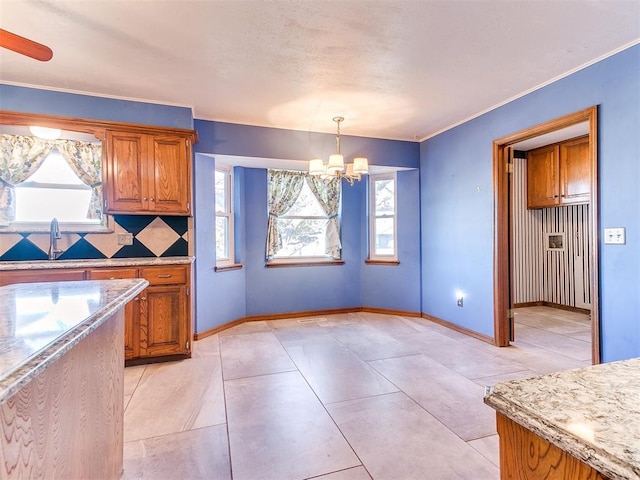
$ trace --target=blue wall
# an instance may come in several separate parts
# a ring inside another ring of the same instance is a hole
[[[362,304],[368,307],[415,312],[421,312],[420,251],[420,229],[419,174],[418,170],[397,171],[397,213],[398,219],[397,240],[399,265],[395,266],[385,265],[366,265],[363,261],[361,269]],[[362,238],[361,253],[361,258],[368,258],[368,225],[366,221],[362,223],[361,234]],[[364,213],[367,209],[367,198],[365,194],[361,197],[363,204],[361,208]]]
[[[0,110],[74,117],[101,120],[192,129],[192,108],[171,106],[69,93],[0,84]]]
[[[492,146],[493,140],[549,120],[595,105],[599,105],[600,228],[618,226],[627,228],[627,244],[623,246],[600,245],[600,262],[602,359],[609,361],[640,355],[640,180],[640,44],[626,50],[486,114],[421,143],[421,156],[422,306],[424,312],[493,337],[493,239]],[[462,309],[455,306],[455,290],[465,292],[465,305]]]
[[[266,169],[235,169],[243,174],[238,182],[244,201],[237,218],[241,236],[238,242],[243,270],[214,273],[214,236],[206,232],[213,226],[213,191],[212,187],[213,164],[208,157],[215,158],[216,154],[253,157],[304,160],[317,156],[326,157],[335,151],[335,135],[294,131],[199,120],[194,121],[200,138],[195,151],[208,155],[196,155],[195,187],[197,200],[196,223],[196,253],[198,317],[196,331],[201,332],[245,316],[371,306],[388,309],[420,311],[419,231],[418,170],[399,173],[399,203],[408,210],[399,215],[399,243],[401,247],[401,265],[397,267],[363,266],[367,253],[363,246],[366,235],[366,183],[360,182],[353,186],[343,185],[342,236],[344,265],[265,268],[265,249],[267,218],[267,188]],[[343,136],[342,151],[347,157],[356,154],[367,155],[372,164],[417,168],[419,162],[419,147],[417,143]],[[238,292],[245,292],[244,302],[240,302]],[[366,282],[361,281],[363,273],[370,277]]]

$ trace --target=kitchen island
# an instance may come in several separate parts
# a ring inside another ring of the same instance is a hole
[[[0,420],[2,431],[0,442],[0,478],[120,478],[122,471],[123,387],[124,364],[123,339],[124,306],[149,284],[143,279],[124,280],[57,282],[8,285],[0,288]]]
[[[500,461],[501,479],[526,480],[530,479],[587,480],[613,479],[640,480],[640,358],[638,358],[496,384],[485,398],[485,403],[497,410],[498,433],[500,437]]]

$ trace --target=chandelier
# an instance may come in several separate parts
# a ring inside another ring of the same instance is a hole
[[[323,178],[334,177],[347,180],[351,186],[357,180],[361,180],[361,176],[368,173],[368,159],[365,157],[355,157],[352,163],[347,164],[345,169],[344,157],[340,152],[340,123],[344,121],[344,117],[338,116],[333,118],[333,121],[337,123],[337,134],[336,138],[337,152],[329,156],[328,163],[325,165],[323,160],[319,158],[313,159],[309,161],[309,174],[319,176]]]

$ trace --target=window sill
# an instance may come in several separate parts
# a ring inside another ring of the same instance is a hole
[[[344,260],[319,260],[315,261],[281,261],[269,262],[265,263],[265,267],[268,268],[293,267],[304,267],[329,266],[342,265],[345,263]]]
[[[381,260],[375,259],[377,260],[366,259],[364,263],[368,265],[377,265],[396,266],[400,264],[401,263],[397,260]]]
[[[101,223],[88,224],[65,222],[60,222],[59,226],[61,233],[65,234],[72,233],[87,233],[108,234],[116,232],[113,217],[110,215],[105,217],[105,221]],[[50,222],[14,222],[8,225],[0,225],[0,234],[7,233],[50,233]]]
[[[232,264],[216,266],[214,267],[214,271],[217,272],[223,272],[242,269],[243,268],[243,264],[239,263],[237,264]]]

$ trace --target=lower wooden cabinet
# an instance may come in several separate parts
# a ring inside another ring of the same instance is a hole
[[[189,315],[189,297],[188,282],[189,276],[188,267],[183,266],[169,268],[157,267],[141,268],[141,277],[149,281],[149,287],[145,290],[143,299],[140,305],[140,357],[155,357],[169,355],[190,354]]]
[[[151,359],[175,355],[190,356],[191,350],[190,292],[190,265],[173,265],[133,268],[126,268],[92,269],[87,274],[87,279],[143,278],[149,281],[149,286],[127,305],[125,312],[125,360],[130,361],[142,359]]]
[[[140,335],[139,321],[140,301],[141,293],[124,306],[125,314],[124,351],[125,360],[130,360],[139,356]],[[137,268],[126,268],[109,268],[88,270],[86,275],[88,280],[129,279],[139,277]]]
[[[149,281],[149,286],[135,298],[125,306],[125,330],[124,334],[125,352],[125,360],[133,363],[137,361],[141,363],[172,356],[191,356],[191,314],[190,287],[191,267],[187,264],[173,265],[130,267],[113,267],[82,269],[49,269],[5,271],[0,276],[0,286],[18,283],[51,282],[77,280],[98,280],[143,278]]]

